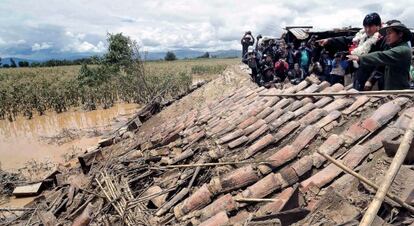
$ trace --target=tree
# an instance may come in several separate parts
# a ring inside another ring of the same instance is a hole
[[[9,68],[11,66],[8,64],[3,64],[3,68]]]
[[[19,67],[29,67],[29,62],[27,61],[19,61],[18,63]]]
[[[41,65],[41,63],[37,62],[33,62],[29,65],[32,67],[40,67]]]
[[[134,47],[135,43],[127,36],[125,36],[121,33],[115,34],[108,33],[108,37],[107,40],[109,45],[108,48],[108,52],[104,56],[104,64],[114,66],[119,70],[123,67],[128,67],[137,57],[134,52]]]
[[[10,58],[10,63],[11,61],[10,67],[15,68],[17,67],[15,60],[12,58]]]
[[[1,60],[2,62],[2,58],[0,56],[0,67],[2,65]]]
[[[210,56],[209,52],[207,52],[202,55],[196,58],[210,58]]]
[[[176,56],[173,52],[169,51],[168,51],[165,56],[164,59],[166,61],[172,61],[177,60]]]

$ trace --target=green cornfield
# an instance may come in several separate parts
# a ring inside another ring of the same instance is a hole
[[[191,86],[193,76],[200,78],[211,78],[211,75],[219,74],[229,65],[237,63],[238,59],[199,59],[195,60],[181,60],[169,62],[144,62],[145,78],[124,73],[118,73],[110,76],[103,82],[98,81],[93,85],[85,85],[78,77],[81,66],[68,66],[33,68],[18,68],[0,69],[0,119],[7,119],[12,120],[19,115],[23,115],[30,119],[35,114],[41,115],[50,110],[57,112],[63,112],[73,108],[81,107],[86,110],[91,110],[99,108],[108,108],[117,103],[135,103],[144,104],[149,101],[157,94],[165,98],[173,97],[185,91]],[[97,68],[93,64],[88,68]],[[144,82],[146,87],[141,87]]]

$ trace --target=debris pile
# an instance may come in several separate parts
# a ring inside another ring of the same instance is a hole
[[[350,169],[359,170],[372,163],[373,156],[384,158],[383,140],[397,142],[407,128],[408,122],[414,113],[412,96],[351,96],[280,97],[276,94],[325,93],[358,92],[340,84],[330,85],[311,76],[302,82],[279,89],[258,88],[247,84],[236,88],[229,94],[210,102],[204,103],[149,129],[141,130],[140,120],[133,119],[123,128],[116,131],[113,136],[100,142],[99,147],[79,157],[79,167],[59,170],[54,176],[55,186],[52,190],[46,191],[34,201],[24,215],[14,222],[20,223],[52,225],[58,224],[93,225],[229,225],[264,225],[315,224],[323,222],[330,225],[358,222],[373,193],[358,182],[351,184],[352,177],[320,155],[318,151],[337,159]],[[392,221],[385,217],[396,213],[400,219],[409,220],[406,210],[391,200],[386,200],[378,220]],[[355,192],[361,193],[361,197],[355,196]]]

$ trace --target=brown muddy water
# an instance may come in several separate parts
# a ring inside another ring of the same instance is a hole
[[[139,110],[137,104],[118,104],[111,108],[91,111],[86,112],[82,111],[70,111],[58,114],[50,112],[42,116],[36,116],[29,120],[21,117],[12,122],[5,120],[0,120],[0,163],[1,169],[12,171],[16,169],[24,167],[30,162],[41,162],[64,163],[68,156],[77,154],[83,152],[89,147],[96,145],[99,140],[106,133],[122,125]]]

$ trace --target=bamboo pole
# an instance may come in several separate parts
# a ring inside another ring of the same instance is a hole
[[[368,179],[349,168],[339,161],[324,153],[319,150],[317,150],[317,152],[329,161],[346,172],[350,174],[358,179],[362,182],[373,188],[376,192],[378,190],[378,186],[372,182]],[[403,200],[396,196],[388,192],[387,194],[386,192],[386,196],[400,205],[405,208],[410,212],[414,214],[414,207],[403,201]]]
[[[371,225],[385,197],[401,166],[404,161],[409,150],[414,137],[414,119],[411,119],[409,126],[405,132],[404,136],[395,156],[394,157],[392,162],[385,176],[383,181],[378,190],[373,200],[369,206],[364,216],[361,221],[360,226],[367,226]]]
[[[187,168],[206,167],[215,166],[232,165],[251,164],[263,164],[270,163],[278,160],[263,160],[261,161],[248,161],[232,162],[228,162],[208,163],[203,163],[187,164],[175,165],[171,165],[155,167],[151,167],[149,168],[157,169],[161,169],[180,168]]]
[[[318,93],[303,93],[283,94],[259,94],[259,96],[270,96],[289,97],[304,97],[325,96],[355,96],[366,95],[370,96],[387,95],[392,95],[405,94],[414,95],[414,90],[383,90],[381,91],[369,91],[349,92],[330,92],[322,93],[324,92]]]

